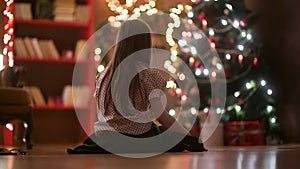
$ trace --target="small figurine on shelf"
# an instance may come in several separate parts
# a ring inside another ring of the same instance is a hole
[[[21,76],[25,74],[26,71],[24,67],[22,66],[16,66],[12,67],[5,67],[2,71],[1,69],[0,78],[0,86],[20,87],[23,87],[25,83],[24,82],[21,78]]]

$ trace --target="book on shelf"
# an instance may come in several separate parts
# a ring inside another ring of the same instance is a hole
[[[55,7],[59,6],[64,7],[73,7],[73,9],[76,5],[76,0],[54,0],[54,5]]]
[[[54,3],[54,12],[53,10],[54,20],[56,21],[73,22],[74,22],[75,19],[74,14],[76,6],[76,4],[75,0],[55,0]]]
[[[35,37],[31,38],[29,37],[25,37],[23,38],[15,38],[15,50],[18,57],[23,58],[33,58],[44,59],[46,58],[59,59],[60,57],[59,53],[53,40],[54,39],[39,39]]]
[[[31,38],[31,41],[36,54],[39,59],[42,59],[43,58],[43,54],[40,46],[37,38]]]
[[[45,106],[46,104],[45,98],[44,97],[42,93],[40,88],[36,86],[26,86],[22,88],[29,93],[31,97],[33,104],[37,106]]]
[[[35,58],[37,56],[31,40],[29,37],[26,37],[22,40],[24,40],[25,46],[28,52],[30,58]]]
[[[65,7],[59,6],[60,7],[56,7],[54,10],[54,14],[57,15],[64,14],[68,14],[73,15],[75,12],[75,8],[69,7]]]
[[[86,42],[87,44],[87,40],[83,39],[81,39],[76,42],[75,53],[75,58],[78,60],[83,60],[87,58],[88,53],[84,52],[85,50],[84,51],[85,47],[84,49]]]
[[[75,19],[73,14],[58,14],[60,15],[55,15],[54,19],[55,21],[70,22],[74,22]]]
[[[41,40],[38,40],[39,46],[41,47],[41,51],[43,56],[43,58],[51,58],[51,53],[49,52],[48,43],[47,45],[47,40],[43,39],[39,39]]]
[[[77,5],[77,6],[75,10],[75,21],[81,23],[88,23],[89,19],[89,6],[87,5]]]
[[[55,59],[59,59],[60,55],[57,49],[53,40],[54,39],[49,39],[47,42],[49,49],[48,47],[50,54],[50,56]]]
[[[90,97],[90,89],[89,87],[84,85],[78,86],[77,86],[68,85],[64,87],[62,97],[62,102],[64,106],[74,106],[75,108],[78,107],[85,107],[89,105]]]
[[[15,12],[15,17],[19,19],[28,19],[28,20],[32,19],[31,4],[32,3],[15,3],[15,8],[14,6]]]
[[[25,46],[25,44],[23,40],[23,38],[20,38],[16,37],[15,40],[15,50],[17,57],[24,58],[28,56],[29,55]]]

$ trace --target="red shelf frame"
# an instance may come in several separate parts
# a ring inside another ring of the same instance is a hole
[[[88,62],[87,58],[86,60],[77,60],[73,58],[70,59],[66,58],[55,59],[47,58],[40,59],[38,58],[21,58],[17,56],[15,59],[15,61],[29,62],[46,63],[58,63],[75,64],[76,62],[79,63],[88,63]]]
[[[15,24],[21,24],[34,25],[43,26],[62,27],[85,28],[89,28],[89,24],[73,22],[64,22],[51,20],[35,19],[30,20],[20,19],[15,19]]]
[[[76,108],[72,106],[62,106],[64,105],[58,106],[50,106],[44,105],[46,106],[33,106],[33,109],[36,110],[47,110],[45,111],[52,110],[68,110],[72,111],[76,109],[77,110],[86,110],[89,108],[83,107]]]

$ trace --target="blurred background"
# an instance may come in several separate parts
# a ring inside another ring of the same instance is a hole
[[[270,73],[270,82],[273,86],[273,91],[275,96],[276,110],[282,133],[282,139],[287,143],[300,143],[300,137],[300,76],[297,75],[300,74],[300,44],[298,41],[300,38],[300,24],[299,20],[300,16],[300,2],[296,0],[289,0],[285,1],[275,0],[266,0],[262,1],[258,0],[244,0],[246,7],[255,13],[258,17],[257,23],[251,26],[254,37],[261,42],[263,46],[263,57]],[[94,0],[94,8],[95,28],[107,21],[108,17],[115,14],[108,8],[106,0]],[[180,3],[185,4],[191,4],[191,0],[157,0],[157,9],[164,11],[166,11]],[[0,12],[4,9],[3,3],[0,3]],[[3,37],[3,29],[0,29],[0,37]],[[0,24],[3,28],[3,17],[1,17]],[[1,39],[0,50],[4,47]],[[137,5],[141,2],[138,0]]]

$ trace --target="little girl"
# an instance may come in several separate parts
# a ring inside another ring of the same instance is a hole
[[[191,151],[205,151],[203,144],[198,142],[198,138],[193,136],[166,111],[161,99],[162,93],[166,86],[166,81],[161,71],[157,69],[149,68],[151,55],[151,33],[147,24],[139,20],[130,20],[123,23],[119,31],[114,54],[112,58],[104,71],[97,75],[96,80],[96,89],[95,94],[97,106],[97,119],[94,126],[95,134],[85,141],[84,145],[72,151],[70,149],[69,153],[113,153],[112,151],[120,153],[143,153],[160,151],[159,146],[163,144],[168,144],[167,140],[154,137],[169,131],[168,138],[169,141],[180,138],[179,143],[169,147],[166,151],[178,152],[186,150]],[[140,146],[137,150],[138,144],[133,141],[129,144],[121,139],[125,137],[119,137],[120,134],[132,138],[154,138],[151,142],[158,146]],[[157,120],[162,126],[158,127],[150,120]],[[150,113],[154,112],[155,119],[147,118]],[[132,60],[128,62],[129,57],[138,55],[136,53],[140,54]],[[87,149],[87,145],[94,146],[95,150]],[[130,74],[136,75],[130,78]],[[105,149],[108,145],[109,150]]]

